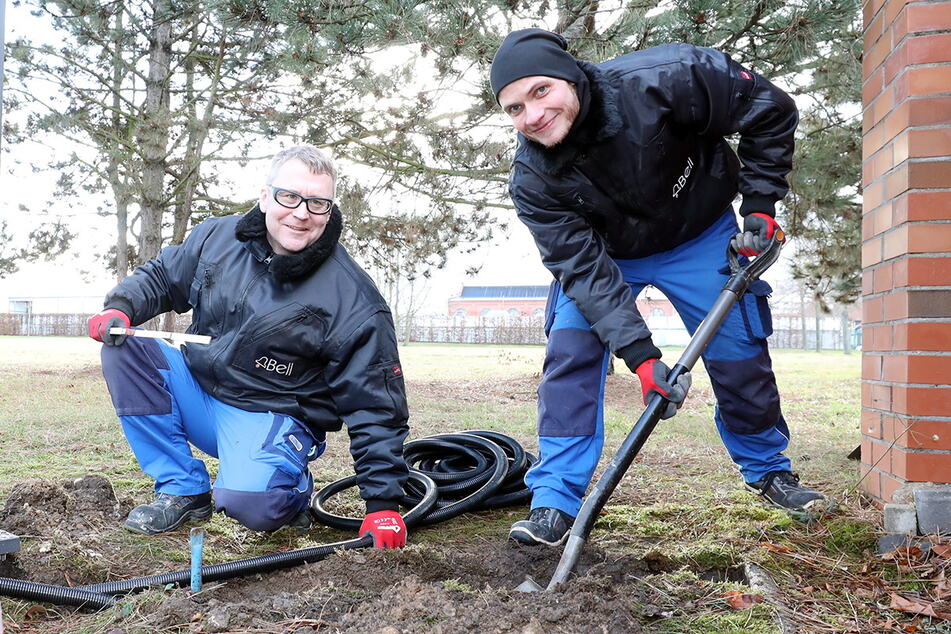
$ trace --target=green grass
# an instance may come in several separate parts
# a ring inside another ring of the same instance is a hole
[[[786,515],[763,506],[744,490],[712,423],[714,404],[709,380],[702,366],[695,368],[693,387],[686,404],[676,418],[661,422],[620,485],[592,533],[591,545],[608,551],[640,555],[660,550],[668,562],[667,568],[644,577],[657,591],[665,615],[644,615],[644,627],[660,632],[775,632],[771,608],[762,604],[739,613],[724,608],[721,596],[732,584],[703,581],[697,575],[752,560],[764,565],[789,592],[806,583],[819,587],[838,584],[844,568],[855,571],[868,562],[878,531],[878,516],[859,495],[856,465],[845,457],[859,443],[860,393],[860,354],[775,350],[772,354],[792,442],[787,452],[804,481],[832,494],[846,504],[846,512],[812,527],[792,522]],[[120,498],[147,499],[153,484],[141,474],[122,434],[98,367],[98,344],[84,338],[0,337],[6,358],[29,360],[0,367],[0,439],[7,459],[0,462],[0,504],[19,481],[34,478],[65,480],[96,473],[109,478]],[[536,451],[534,390],[545,354],[542,346],[409,344],[400,349],[410,404],[412,437],[465,429],[496,429],[517,438],[529,451]],[[209,564],[349,538],[349,534],[331,529],[316,529],[303,539],[281,531],[266,535],[246,530],[219,514],[206,527],[215,548],[208,551]],[[494,544],[503,538],[511,522],[525,514],[522,508],[480,512],[477,521],[453,521],[413,533],[413,544],[436,548],[465,543]],[[639,385],[618,360],[605,411],[605,465],[642,411]],[[134,562],[168,562],[170,569],[185,566],[181,535],[145,540],[117,528],[100,536]],[[327,454],[311,466],[319,486],[353,472],[346,434],[331,434]],[[148,610],[163,599],[160,592],[150,592],[83,623],[81,631],[102,631],[101,624],[118,623],[120,609]],[[819,607],[804,603],[832,625],[866,609],[859,598],[830,597]],[[827,569],[804,569],[801,561],[762,546],[765,541],[830,563]],[[518,399],[483,393],[487,387],[517,386]],[[472,591],[463,579],[448,578],[442,587],[465,594]],[[63,560],[64,569],[86,566],[90,576],[96,576],[98,563]],[[21,616],[29,604],[15,603],[9,613]],[[672,364],[681,350],[669,348],[663,358]],[[34,546],[27,539],[25,553]]]

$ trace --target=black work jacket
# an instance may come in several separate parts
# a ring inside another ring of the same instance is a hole
[[[738,192],[743,195],[741,215],[759,211],[773,216],[775,202],[784,197],[788,189],[785,177],[791,167],[798,113],[791,98],[764,78],[741,67],[721,51],[682,44],[671,44],[633,53],[596,65],[578,61],[589,80],[591,101],[586,118],[575,125],[563,143],[548,149],[520,135],[510,178],[510,192],[519,217],[533,235],[544,262],[566,293],[577,305],[601,340],[615,352],[641,339],[649,343],[650,332],[636,310],[635,299],[612,258],[631,259],[666,251],[698,236],[726,211]],[[738,158],[724,137],[739,132]]]
[[[320,259],[307,267],[314,269],[295,279],[279,279],[272,268],[272,255],[263,234],[263,214],[256,208],[243,218],[233,216],[206,220],[194,228],[183,244],[164,248],[156,258],[139,267],[106,296],[106,305],[127,312],[134,326],[168,310],[194,312],[188,332],[212,336],[210,345],[187,344],[184,353],[190,370],[205,391],[224,402],[247,411],[274,411],[292,416],[323,436],[322,432],[339,430],[346,422],[360,491],[369,512],[386,508],[395,510],[408,472],[401,451],[409,426],[404,384],[390,310],[369,277],[335,239]],[[259,239],[237,240],[236,226],[254,221]]]

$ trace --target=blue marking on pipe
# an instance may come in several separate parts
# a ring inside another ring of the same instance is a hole
[[[191,564],[191,588],[192,592],[200,592],[202,587],[202,576],[201,572],[204,540],[206,532],[204,528],[200,527],[194,527],[190,532]]]

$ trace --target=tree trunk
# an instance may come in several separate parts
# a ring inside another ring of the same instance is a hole
[[[806,317],[806,313],[805,290],[800,286],[800,313],[801,335],[801,348],[805,350],[808,349],[808,333]]]
[[[815,348],[816,352],[821,352],[822,348],[822,340],[821,319],[821,315],[819,307],[817,301],[815,304],[815,323],[816,343]]]
[[[847,307],[842,307],[841,320],[841,326],[843,341],[843,350],[844,354],[851,354],[852,350],[851,343],[851,333],[849,315]]]
[[[150,48],[145,97],[138,137],[143,159],[139,246],[137,257],[140,264],[156,256],[162,244],[162,224],[165,205],[164,180],[167,164],[166,156],[169,128],[169,82],[171,47],[171,0],[156,0],[154,4],[153,23],[150,35]]]
[[[600,4],[599,0],[568,0],[560,3],[559,16],[555,31],[562,34],[567,38],[572,39],[588,36],[595,32],[595,18]]]
[[[129,195],[124,176],[119,174],[120,160],[119,151],[117,147],[115,151],[110,153],[107,171],[116,204],[116,227],[117,231],[116,252],[116,274],[117,282],[121,282],[127,275],[129,271],[128,246],[128,213]],[[116,138],[123,136],[121,92],[123,75],[123,50],[121,42],[124,35],[124,12],[120,10],[116,14],[115,30],[112,38],[113,48],[112,104],[113,108],[112,121],[112,131]]]
[[[221,77],[221,65],[226,54],[227,28],[224,24],[219,43],[219,48],[206,106],[200,117],[197,111],[194,90],[195,56],[188,56],[184,63],[186,75],[186,101],[189,105],[187,126],[188,136],[185,155],[182,162],[182,172],[180,176],[173,217],[173,230],[171,244],[181,244],[187,231],[192,212],[194,197],[200,181],[200,168],[203,157],[203,147],[207,137],[218,96]],[[196,46],[200,30],[195,25],[192,45]]]

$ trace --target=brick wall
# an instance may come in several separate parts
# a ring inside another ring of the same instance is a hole
[[[907,482],[951,482],[951,1],[865,0],[862,7],[865,27],[863,69],[863,262],[862,463],[863,487],[879,503],[889,502],[896,489]]]
[[[502,311],[507,311],[514,308],[523,316],[534,316],[538,310],[544,311],[546,304],[546,299],[526,299],[482,298],[472,299],[466,298],[453,298],[448,301],[448,312],[449,316],[456,315],[457,311],[462,310],[471,316],[480,316],[483,310]],[[657,310],[662,311],[665,316],[672,316],[676,312],[668,299],[650,299],[642,298],[635,301],[640,314],[646,317],[653,314]]]
[[[454,315],[461,310],[471,316],[480,316],[483,310],[507,312],[512,309],[517,310],[519,315],[526,316],[532,316],[537,311],[544,311],[546,302],[545,298],[525,299],[491,298],[478,298],[474,299],[464,298],[455,298],[448,301],[448,315]]]

